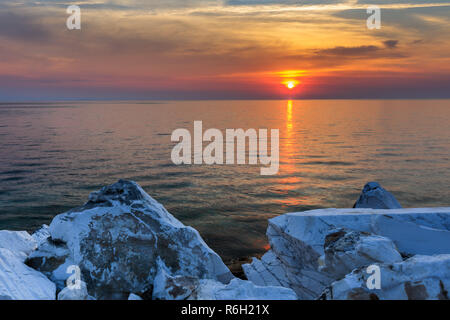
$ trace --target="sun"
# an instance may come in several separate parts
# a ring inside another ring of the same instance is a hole
[[[289,81],[284,82],[285,86],[289,89],[291,90],[295,88],[297,86],[298,82],[293,80],[289,80]]]

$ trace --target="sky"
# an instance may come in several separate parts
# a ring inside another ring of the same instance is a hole
[[[297,99],[432,98],[450,98],[450,1],[434,0],[284,0],[96,0],[88,1],[28,0],[8,1],[0,0],[0,101],[95,99],[101,100],[184,99]],[[67,7],[70,3],[81,7],[81,30],[67,30]],[[367,9],[371,4],[381,7],[381,29],[369,30],[366,25]],[[286,88],[289,82],[295,84],[295,88]]]

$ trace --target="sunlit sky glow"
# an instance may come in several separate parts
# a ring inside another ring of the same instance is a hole
[[[449,1],[383,0],[307,0],[303,1],[239,0],[136,0],[60,1],[54,0],[28,1],[12,2],[0,1],[0,100],[99,99],[242,99],[319,98],[450,98],[450,5]],[[82,11],[82,31],[68,31],[65,26],[67,4],[80,4]],[[382,9],[382,30],[366,29],[367,6],[377,3]],[[289,88],[289,83],[295,84],[295,88]]]

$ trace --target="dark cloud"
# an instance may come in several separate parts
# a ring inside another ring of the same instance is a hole
[[[340,46],[332,48],[320,50],[316,52],[317,54],[322,55],[329,55],[350,56],[363,56],[371,54],[379,50],[380,50],[380,48],[376,46],[372,45],[367,45],[363,46],[351,47],[346,47]]]
[[[448,0],[431,0],[433,1],[427,0],[358,0],[357,2],[358,4],[377,5],[401,4],[412,4],[419,5],[421,4],[426,5],[432,3],[437,4],[448,3]]]
[[[346,2],[342,0],[305,0],[301,1],[297,0],[226,0],[223,2],[227,5],[243,5],[247,6],[252,5],[294,5],[296,6],[315,5],[333,4],[342,3]]]
[[[384,43],[385,47],[389,48],[393,49],[391,48],[396,48],[399,42],[398,40],[385,40],[387,41],[383,41],[383,45]]]
[[[80,5],[80,7],[96,9],[121,10],[129,10],[127,9],[138,10],[173,9],[200,7],[210,5],[216,5],[220,4],[220,0],[131,0],[127,1],[117,0],[105,0],[94,3],[84,3]],[[75,4],[79,3],[81,1],[73,0],[66,1],[54,0],[44,0],[38,3],[41,5],[51,5],[59,7],[63,6],[67,7],[67,4],[71,2]],[[36,2],[28,0],[24,2],[27,5],[32,5]]]
[[[50,34],[45,26],[44,27],[37,17],[32,15],[26,14],[20,14],[10,11],[6,11],[2,10],[0,13],[0,36],[1,36],[17,40],[34,41],[42,41],[47,40]]]
[[[334,61],[335,65],[344,64],[350,60],[357,58],[365,59],[390,58],[404,58],[408,56],[403,53],[394,50],[397,46],[399,40],[387,40],[382,42],[384,45],[364,45],[351,47],[339,46],[331,48],[322,49],[314,51],[314,56],[309,57],[308,59],[316,60],[324,62],[328,64],[330,61]]]

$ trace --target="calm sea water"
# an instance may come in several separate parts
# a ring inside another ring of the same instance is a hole
[[[365,182],[376,180],[393,193],[404,207],[435,206],[450,206],[450,100],[380,101],[345,100],[325,101],[221,101],[93,103],[0,104],[0,229],[30,230],[50,221],[57,214],[84,203],[89,193],[121,178],[134,180],[181,221],[198,229],[208,244],[226,259],[263,252],[267,244],[265,234],[268,219],[283,213],[325,207],[352,207]],[[178,128],[193,129],[193,120],[203,120],[204,128],[280,128],[280,170],[277,176],[260,176],[259,166],[176,166],[171,163],[171,132]]]

